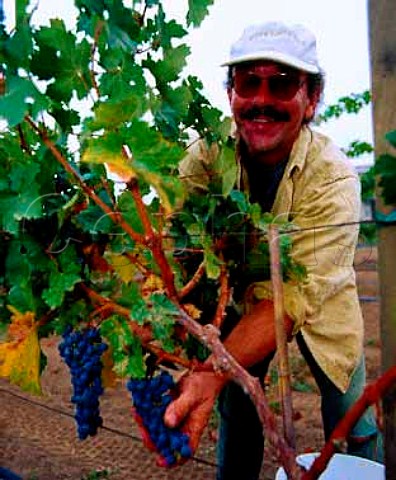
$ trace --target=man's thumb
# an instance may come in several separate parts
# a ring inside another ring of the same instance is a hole
[[[168,406],[165,412],[164,417],[164,424],[170,428],[173,428],[177,426],[179,422],[178,408],[177,407],[178,400],[175,400]]]
[[[191,397],[192,396],[183,392],[179,397],[172,402],[167,408],[164,415],[164,421],[167,426],[171,428],[177,427],[184,419],[188,415],[190,411],[193,407],[195,402],[195,399]]]

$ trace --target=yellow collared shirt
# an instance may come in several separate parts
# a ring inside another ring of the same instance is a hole
[[[348,387],[350,378],[361,356],[363,349],[363,322],[357,292],[353,262],[360,225],[347,225],[360,220],[360,181],[344,154],[325,136],[307,127],[303,127],[294,145],[277,192],[271,213],[290,221],[300,230],[293,234],[292,257],[307,268],[307,278],[305,282],[285,282],[283,286],[286,313],[295,321],[294,333],[300,331],[316,361],[327,375],[340,390],[345,392]],[[180,165],[181,176],[186,179],[190,187],[204,189],[211,172],[211,163],[217,152],[217,147],[206,148],[198,141]],[[271,281],[255,282],[249,289],[253,294],[255,300],[272,299]],[[238,174],[238,184],[244,191],[249,192],[248,178],[242,164],[238,162],[240,166]]]

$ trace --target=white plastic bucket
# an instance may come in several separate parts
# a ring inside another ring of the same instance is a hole
[[[335,454],[331,459],[326,469],[318,479],[323,480],[385,480],[385,469],[384,465],[378,463],[370,460],[354,456],[341,454]],[[320,453],[309,453],[305,454],[299,455],[296,460],[298,464],[308,469],[312,464],[314,460]],[[287,477],[283,468],[279,468],[276,474],[275,480],[287,480]]]

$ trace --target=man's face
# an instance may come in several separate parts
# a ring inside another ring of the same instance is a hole
[[[304,120],[312,117],[317,102],[309,99],[307,92],[306,74],[270,61],[258,61],[235,65],[233,75],[233,87],[228,90],[228,94],[233,115],[240,135],[247,147],[250,156],[261,163],[272,164],[279,162],[288,156],[297,137]]]

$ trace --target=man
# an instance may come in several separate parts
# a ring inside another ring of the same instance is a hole
[[[273,22],[247,28],[231,50],[230,59],[225,64],[229,69],[227,92],[236,127],[237,161],[240,166],[239,187],[248,193],[252,201],[260,203],[264,211],[283,216],[301,228],[293,237],[293,258],[307,268],[307,281],[300,284],[285,283],[285,325],[289,338],[295,337],[321,391],[323,424],[326,438],[361,393],[365,382],[365,370],[363,356],[363,326],[352,265],[358,230],[355,226],[321,228],[325,225],[354,223],[359,220],[360,204],[359,180],[342,153],[329,139],[309,128],[323,88],[323,76],[317,60],[315,37],[303,27]],[[212,372],[193,372],[182,379],[179,385],[180,394],[166,411],[165,422],[172,427],[180,425],[189,433],[192,449],[196,448],[218,396],[221,417],[217,480],[258,480],[262,461],[264,437],[255,409],[249,397],[224,374]],[[245,312],[225,340],[224,345],[237,361],[253,373],[263,378],[276,349],[271,282],[255,281],[248,289],[250,294]],[[370,410],[353,429],[348,448],[349,453],[373,458],[377,449],[378,434],[373,416]],[[204,189],[212,153],[199,144],[182,163],[181,170],[193,189]]]

